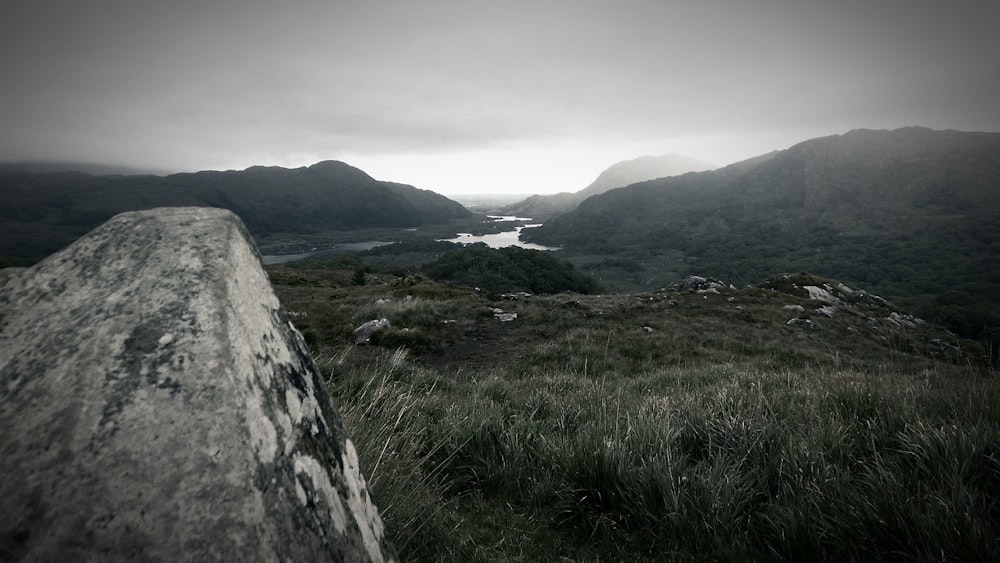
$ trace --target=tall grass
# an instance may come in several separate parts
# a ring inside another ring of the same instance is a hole
[[[997,560],[1000,554],[1000,419],[995,410],[1000,394],[996,379],[931,372],[888,375],[823,368],[775,371],[766,362],[664,368],[625,378],[609,372],[580,376],[581,365],[531,378],[501,367],[456,378],[413,366],[401,350],[351,359],[351,349],[326,364],[332,390],[359,446],[380,508],[403,557],[410,560],[609,559],[690,560]],[[588,350],[600,357],[604,342]]]
[[[388,530],[405,561],[595,560],[1000,561],[1000,381],[995,372],[971,365],[970,345],[934,328],[896,330],[879,321],[884,311],[860,308],[820,320],[816,331],[785,327],[787,303],[814,306],[806,299],[766,290],[726,290],[718,296],[668,292],[631,296],[548,296],[510,302],[414,278],[348,287],[312,272],[314,286],[282,285],[281,300],[289,310],[309,312],[294,321],[308,335],[357,447]],[[394,327],[369,346],[351,346],[355,324],[378,317],[389,318]],[[517,322],[498,323],[490,307],[518,312]]]

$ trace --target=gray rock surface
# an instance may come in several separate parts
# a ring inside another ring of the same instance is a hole
[[[802,328],[811,329],[816,329],[817,325],[814,321],[804,318],[792,318],[787,321],[786,325]]]
[[[357,344],[368,344],[377,333],[388,330],[392,328],[390,320],[384,319],[374,319],[365,323],[354,329],[353,333]]]
[[[201,208],[169,208],[122,214],[32,268],[0,277],[0,560],[85,561],[383,561],[395,557],[359,467],[356,452],[328,398],[300,335],[284,317],[243,224],[229,211]]]

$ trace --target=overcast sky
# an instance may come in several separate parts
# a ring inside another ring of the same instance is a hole
[[[960,0],[549,0],[388,0],[268,1],[246,0],[6,0],[0,16],[0,160],[73,160],[177,171],[244,168],[257,164],[294,167],[337,158],[378,177],[448,194],[479,192],[543,193],[580,190],[610,163],[643,155],[674,152],[722,165],[814,138],[860,128],[915,126],[1000,132],[1000,2]]]

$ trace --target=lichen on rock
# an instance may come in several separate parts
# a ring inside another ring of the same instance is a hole
[[[0,559],[115,560],[385,561],[395,557],[339,416],[331,404],[301,336],[288,321],[270,287],[257,252],[239,218],[226,210],[201,208],[169,208],[121,214],[68,247],[31,268],[0,277],[0,426],[4,431],[0,463]]]

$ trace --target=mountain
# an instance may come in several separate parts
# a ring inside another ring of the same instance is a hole
[[[617,162],[605,170],[587,187],[577,192],[565,192],[549,195],[534,195],[524,200],[503,208],[502,213],[530,217],[543,220],[570,211],[587,198],[620,187],[646,180],[711,169],[715,166],[678,154],[645,155],[635,159]]]
[[[115,175],[95,176],[78,172],[33,173],[16,171],[0,174],[0,229],[4,234],[0,246],[0,256],[31,257],[44,256],[59,249],[117,213],[163,206],[206,206],[230,209],[242,218],[256,239],[282,234],[305,235],[337,230],[409,227],[431,224],[469,215],[468,211],[458,203],[433,192],[398,183],[377,181],[361,170],[338,161],[324,161],[311,166],[292,169],[256,166],[240,171],[207,171],[160,176],[148,175]]]
[[[576,210],[521,233],[530,242],[564,247],[567,255],[604,255],[639,270],[656,266],[676,274],[695,273],[717,277],[740,285],[756,282],[777,271],[808,271],[868,287],[886,296],[915,299],[926,310],[935,303],[941,308],[1000,311],[1000,159],[1000,134],[933,130],[913,127],[890,131],[861,130],[810,140],[783,150],[716,170],[638,183],[587,199]],[[651,285],[673,281],[648,277],[642,282]]]

